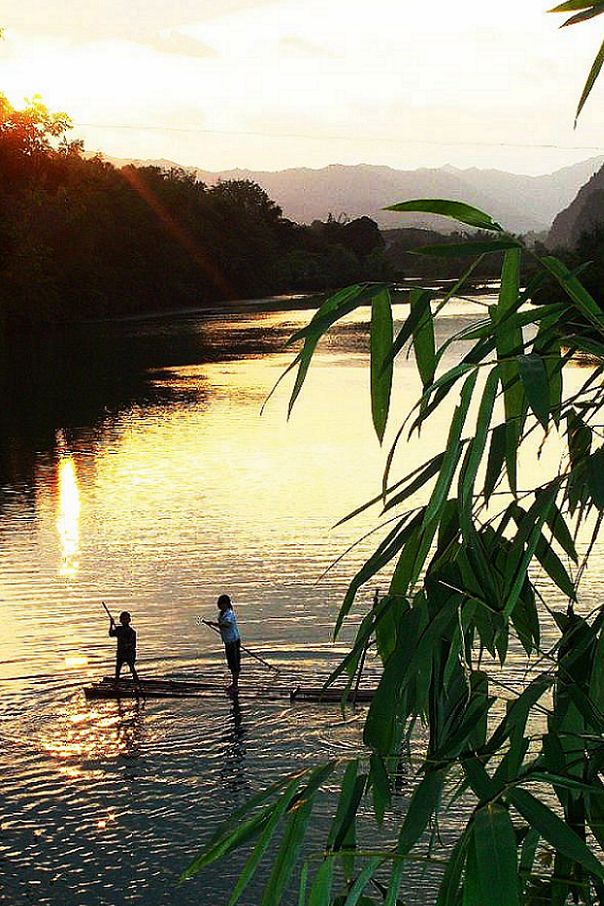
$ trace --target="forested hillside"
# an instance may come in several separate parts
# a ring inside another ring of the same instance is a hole
[[[291,290],[320,291],[359,280],[380,279],[387,273],[382,251],[383,241],[376,225],[366,217],[349,223],[327,222],[302,227],[284,218],[280,209],[259,186],[248,180],[230,180],[209,187],[178,168],[167,172],[156,167],[118,169],[100,158],[85,159],[81,145],[65,139],[71,123],[65,114],[50,114],[39,101],[18,112],[0,95],[0,309],[5,330],[24,329],[45,323],[118,316],[188,306],[204,306],[217,301],[260,296]]]
[[[350,166],[335,164],[318,169],[296,168],[273,172],[241,169],[215,172],[193,167],[187,168],[209,186],[221,180],[246,179],[258,183],[282,208],[286,216],[300,223],[310,223],[316,219],[325,219],[330,211],[337,217],[343,214],[353,218],[365,215],[375,220],[381,229],[411,227],[450,232],[451,224],[438,215],[422,213],[400,215],[383,209],[397,199],[435,197],[464,200],[492,213],[498,221],[515,233],[546,232],[559,211],[569,204],[583,185],[604,164],[604,158],[599,156],[555,171],[547,175],[532,176],[487,169],[460,169],[450,166],[404,170],[365,164]],[[116,166],[132,163],[138,166],[155,165],[168,170],[176,165],[166,160],[149,161],[112,159]]]

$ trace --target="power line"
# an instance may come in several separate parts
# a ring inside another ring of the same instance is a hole
[[[594,146],[560,145],[553,143],[545,143],[497,142],[466,140],[454,140],[448,141],[427,139],[399,138],[379,136],[335,135],[300,133],[279,133],[256,130],[223,130],[189,126],[181,127],[158,125],[139,125],[120,123],[96,123],[73,121],[75,127],[100,129],[115,129],[135,131],[151,131],[177,133],[235,136],[249,136],[280,139],[290,138],[323,141],[327,140],[346,141],[378,141],[401,145],[425,145],[443,147],[482,147],[539,150],[574,151],[604,153],[604,146]]]

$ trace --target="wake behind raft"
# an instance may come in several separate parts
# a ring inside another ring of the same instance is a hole
[[[223,684],[206,681],[175,680],[167,678],[140,679],[138,684],[131,679],[116,680],[111,677],[105,677],[100,681],[84,688],[87,700],[102,699],[113,699],[143,697],[147,699],[155,698],[159,699],[202,698],[214,695],[225,695],[225,688]],[[344,690],[340,688],[330,688],[326,689],[322,686],[280,686],[270,685],[247,685],[239,690],[239,697],[249,697],[267,700],[287,700],[294,702],[341,703]],[[349,692],[348,701],[352,703],[369,703],[375,693],[375,689],[359,689]]]

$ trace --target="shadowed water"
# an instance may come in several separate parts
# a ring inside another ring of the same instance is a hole
[[[59,904],[179,903],[212,906],[225,902],[243,860],[237,855],[176,890],[177,878],[192,856],[235,807],[278,776],[318,760],[361,753],[362,710],[261,700],[254,690],[275,680],[256,663],[245,659],[240,706],[221,696],[186,701],[85,702],[82,685],[112,670],[113,649],[101,600],[114,612],[130,609],[139,638],[140,675],[225,676],[220,644],[197,620],[213,616],[216,596],[226,590],[234,599],[245,643],[281,669],[280,683],[323,679],[345,649],[351,627],[335,646],[330,633],[348,581],[377,540],[368,539],[317,583],[322,573],[350,544],[376,524],[373,512],[332,531],[332,524],[378,491],[385,455],[372,434],[366,360],[368,310],[362,310],[324,342],[291,420],[286,421],[288,383],[260,414],[261,405],[291,356],[283,350],[286,338],[309,319],[308,312],[265,313],[85,327],[16,350],[4,376],[0,462],[0,679],[1,685],[0,902]],[[410,470],[443,448],[450,409],[444,408],[413,445],[401,449],[396,470]],[[391,435],[420,391],[413,361],[402,360],[397,367]],[[474,313],[475,307],[460,302],[450,317],[438,319],[440,343]],[[594,607],[603,561],[598,547],[581,606]],[[322,798],[312,825],[310,848],[324,840],[329,802]],[[404,808],[414,776],[410,765],[402,776],[398,811]],[[406,898],[421,897],[420,873],[412,871]],[[370,604],[374,585],[360,593],[357,615]],[[250,906],[259,902],[260,882],[242,900]],[[584,376],[579,367],[570,379],[578,385]],[[557,454],[546,449],[538,468]]]

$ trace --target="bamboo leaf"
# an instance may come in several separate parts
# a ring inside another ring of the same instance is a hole
[[[513,248],[519,248],[520,244],[515,239],[506,239],[486,241],[470,241],[462,243],[452,243],[422,246],[414,250],[410,253],[421,256],[426,256],[450,258],[456,258],[504,251]]]
[[[327,858],[321,865],[315,875],[309,894],[308,906],[330,906],[331,900],[331,891],[332,887],[334,866],[332,858]]]
[[[385,512],[393,508],[398,506],[419,490],[433,478],[441,469],[445,454],[441,453],[427,462],[424,466],[420,467],[419,472],[414,479],[402,490],[389,499],[384,509]],[[381,494],[379,499],[383,499]]]
[[[487,903],[491,906],[519,906],[519,899],[516,840],[513,826],[507,809],[497,803],[490,803],[486,806],[478,810],[475,816],[472,837],[476,855],[476,865],[478,876],[478,887],[480,891],[480,898],[475,901],[475,906],[483,906]]]
[[[380,544],[374,553],[359,570],[351,582],[337,617],[333,637],[336,638],[339,633],[343,623],[353,604],[357,591],[391,560],[405,545],[420,524],[423,514],[423,509],[409,520],[410,514],[406,514]]]
[[[413,331],[413,343],[417,366],[421,377],[424,388],[430,385],[434,379],[436,364],[436,357],[433,316],[429,302],[426,306],[422,300],[411,294],[411,309],[419,305],[422,311],[421,316],[417,319],[416,326]]]
[[[520,876],[530,874],[532,870],[535,858],[540,837],[539,833],[532,828],[529,828],[522,843],[520,860],[519,865],[519,872]]]
[[[565,27],[578,24],[600,15],[604,12],[604,8],[595,6],[590,9],[585,10],[572,16],[563,23],[562,27]]]
[[[372,857],[353,884],[343,906],[357,906],[360,902],[363,893],[372,876],[383,860],[381,857]]]
[[[314,799],[312,796],[306,799],[301,800],[287,818],[285,830],[281,843],[274,860],[270,876],[266,885],[261,902],[261,906],[279,906],[298,859],[314,803]]]
[[[268,848],[278,825],[290,804],[293,797],[300,785],[302,778],[298,777],[289,784],[271,815],[254,849],[248,858],[239,876],[229,902],[229,906],[235,906],[255,873],[261,860]]]
[[[401,640],[387,662],[377,689],[370,706],[365,723],[363,737],[365,744],[374,751],[384,756],[392,755],[394,750],[399,728],[399,708],[403,689],[407,681],[412,656],[420,650],[420,658],[426,658],[425,644],[421,644],[427,624],[427,609],[424,602],[416,604],[405,613],[401,621]]]
[[[553,679],[545,674],[534,678],[515,701],[508,704],[507,713],[494,732],[486,748],[489,753],[493,754],[499,750],[507,738],[519,731],[523,733],[530,713],[533,707],[552,685]]]
[[[384,289],[372,299],[372,311],[370,333],[371,363],[371,396],[373,423],[378,439],[382,442],[388,418],[392,385],[393,369],[392,361],[387,362],[387,357],[392,347],[393,341],[393,325],[390,293],[388,289]]]
[[[600,510],[604,510],[604,447],[601,447],[591,455],[588,460],[588,481],[589,489],[593,502]]]
[[[576,591],[573,582],[564,565],[542,534],[535,548],[535,555],[542,567],[563,593],[572,600],[576,600]],[[512,504],[511,509],[514,519],[519,528],[523,525],[527,516],[526,512],[518,504]]]
[[[567,430],[569,453],[572,466],[580,465],[585,458],[589,455],[592,443],[593,435],[591,430],[574,410],[570,410],[567,416]]]
[[[446,499],[458,464],[462,453],[461,436],[477,379],[477,371],[474,371],[465,381],[461,392],[459,405],[456,409],[451,421],[444,460],[437,481],[424,515],[423,523],[426,527],[439,513]]]
[[[436,815],[442,794],[442,790],[446,773],[446,768],[439,771],[428,773],[414,792],[397,844],[396,853],[400,856],[405,856],[422,836],[431,818]],[[398,895],[405,865],[404,858],[394,862],[384,906],[395,906],[398,902]]]
[[[275,806],[268,806],[260,813],[245,821],[214,845],[203,850],[190,864],[181,875],[181,881],[195,876],[204,868],[210,864],[222,858],[237,848],[255,838],[267,824]]]
[[[604,6],[604,0],[564,0],[566,1],[549,10],[550,13],[555,13],[570,12],[598,6]]]
[[[544,362],[541,356],[532,353],[528,355],[518,355],[519,370],[527,400],[530,407],[541,424],[547,430],[550,410],[550,390],[548,376]]]
[[[306,894],[307,888],[309,868],[307,862],[305,862],[302,867],[301,871],[298,898],[298,906],[307,906]]]
[[[410,303],[410,311],[398,334],[386,359],[384,367],[397,356],[403,348],[405,344],[413,335],[418,325],[430,308],[430,304],[433,296],[432,292],[428,290],[418,288],[414,288],[410,293],[409,299]]]
[[[551,514],[547,517],[546,522],[554,538],[570,558],[576,563],[578,558],[574,542],[562,514],[556,505],[553,503]]]
[[[492,432],[483,493],[487,505],[502,473],[505,461],[506,443],[506,424],[500,424],[495,427]]]
[[[511,615],[511,620],[520,641],[528,655],[539,648],[540,638],[540,624],[535,595],[530,579],[527,577],[524,583],[516,605]]]
[[[291,413],[305,381],[311,361],[319,341],[327,329],[333,325],[336,321],[355,310],[359,306],[371,300],[385,288],[384,283],[374,285],[356,285],[346,288],[325,301],[306,327],[293,334],[288,341],[288,345],[299,340],[304,339],[304,346],[296,358],[298,362],[298,369],[288,408],[288,418]]]
[[[575,117],[575,125],[591,92],[604,64],[604,42],[603,42],[595,58],[585,84],[577,109]]]
[[[542,263],[554,277],[569,297],[575,304],[578,310],[596,327],[602,328],[604,321],[604,316],[599,306],[573,272],[569,270],[563,262],[552,256],[546,256],[541,259]]]
[[[459,906],[459,888],[466,858],[471,839],[471,826],[468,826],[457,842],[447,862],[438,894],[436,906]]]
[[[438,379],[427,389],[414,409],[420,409],[419,413],[409,429],[409,438],[413,434],[443,401],[459,379],[470,372],[476,372],[476,366],[469,362],[462,362],[452,368]],[[384,477],[387,477],[392,458],[396,448],[396,444],[402,433],[402,428],[391,449]]]
[[[403,202],[389,206],[383,209],[400,212],[417,212],[437,214],[447,217],[477,228],[497,232],[503,232],[503,228],[489,215],[472,206],[453,200],[429,199],[421,199]]]
[[[473,826],[467,853],[463,887],[463,906],[482,906],[483,898],[480,882],[479,868],[476,850]]]
[[[423,834],[430,820],[437,812],[440,802],[446,773],[446,769],[428,772],[416,788],[411,799],[398,839],[396,850],[398,856],[406,856]]]
[[[577,792],[583,793],[588,796],[594,793],[594,789],[593,785],[573,778],[564,776],[548,771],[531,770],[526,779],[528,781],[544,782],[552,786]]]
[[[374,811],[377,823],[382,826],[386,809],[391,805],[391,794],[389,778],[383,759],[377,754],[373,753],[370,760],[370,767],[369,780],[371,784],[373,799]]]
[[[560,853],[579,863],[598,878],[604,879],[604,867],[596,858],[581,838],[564,822],[546,806],[525,790],[515,789],[509,792],[509,798],[517,810],[534,829]]]
[[[440,465],[434,467],[435,459],[442,463],[442,458],[443,454],[438,454],[438,456],[421,465],[391,486],[385,488],[377,495],[370,500],[361,505],[334,524],[334,529],[344,524],[378,503],[383,502],[386,497],[396,491],[416,476],[420,475],[426,469],[435,467],[437,472]],[[419,485],[420,488],[424,482],[423,480]],[[408,496],[414,492],[412,490]]]
[[[347,765],[342,781],[340,795],[336,812],[330,830],[326,846],[327,850],[334,851],[340,850],[345,843],[349,843],[350,834],[353,829],[357,810],[362,797],[367,779],[365,775],[358,776],[358,760],[355,759]]]
[[[486,730],[486,719],[495,699],[482,696],[477,696],[469,705],[462,720],[450,737],[446,739],[439,749],[439,755],[448,758],[456,758],[463,752],[468,750],[473,751],[475,747],[472,743],[474,735],[481,723]],[[465,744],[469,744],[467,749]]]
[[[300,780],[309,772],[302,771],[282,779],[256,795],[235,812],[225,824],[221,826],[201,852],[195,857],[181,876],[181,881],[193,877],[205,867],[257,836],[270,818],[273,809],[277,807],[277,803],[272,803],[266,806],[259,812],[255,812],[256,808],[266,802],[290,783]]]
[[[504,609],[504,617],[509,617],[515,606],[519,595],[526,578],[528,567],[534,555],[541,536],[542,528],[554,502],[558,490],[559,480],[551,483],[549,487],[538,494],[514,540],[506,566],[506,601]]]
[[[462,529],[467,540],[475,534],[472,530],[473,525],[472,516],[472,507],[474,492],[474,484],[483,456],[499,384],[499,369],[497,365],[489,374],[484,389],[477,417],[475,437],[470,441],[467,449],[465,461],[460,474],[459,485],[460,521]]]
[[[365,616],[361,622],[351,649],[334,669],[325,682],[324,687],[329,688],[343,673],[347,672],[350,676],[354,676],[362,654],[371,636],[377,632],[380,623],[386,615],[391,603],[389,596],[384,596],[380,601],[377,606],[372,608]]]
[[[294,333],[287,341],[287,346],[309,337],[319,337],[338,320],[353,311],[360,305],[371,301],[374,297],[388,286],[381,283],[379,284],[357,284],[344,288],[324,301],[307,325]]]
[[[520,291],[520,273],[521,253],[519,249],[506,251],[502,267],[500,291],[497,306],[493,313],[496,338],[496,345],[504,394],[504,403],[506,430],[506,462],[509,481],[512,491],[516,490],[516,478],[518,443],[521,435],[525,399],[523,385],[520,379],[518,362],[515,357],[523,351],[523,339],[521,329],[508,330],[504,323],[510,313],[514,312],[519,303]]]
[[[462,758],[462,764],[465,775],[471,788],[479,800],[484,802],[497,796],[500,791],[499,787],[495,782],[495,778],[492,780],[477,756],[471,756]]]
[[[600,713],[604,713],[604,631],[600,631],[592,662],[592,668],[589,683],[589,696],[595,707]]]

